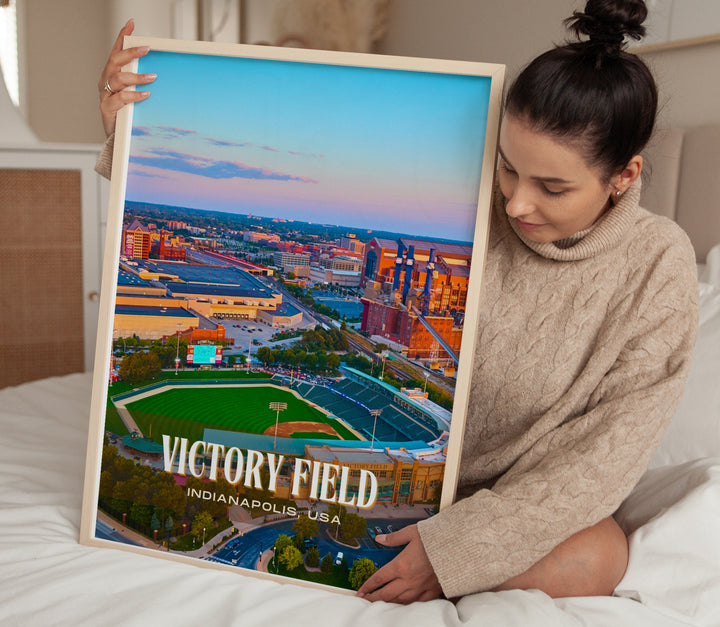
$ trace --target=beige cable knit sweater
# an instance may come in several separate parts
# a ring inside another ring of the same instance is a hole
[[[686,235],[675,223],[639,208],[639,181],[593,227],[563,242],[540,244],[529,241],[506,215],[501,194],[496,196],[480,306],[480,317],[464,444],[458,502],[418,525],[422,540],[446,596],[451,597],[487,590],[528,569],[566,538],[612,514],[640,478],[680,398],[689,367],[697,326],[697,284],[694,252]]]
[[[452,597],[489,589],[526,570],[566,538],[612,514],[639,479],[672,416],[687,376],[697,325],[697,285],[694,253],[687,237],[676,224],[639,208],[640,186],[637,182],[601,220],[588,230],[560,243],[537,244],[527,240],[507,219],[501,194],[496,196],[480,306],[481,310],[458,497],[468,497],[419,524],[420,535],[446,596]],[[109,178],[112,155],[112,136],[95,168]]]

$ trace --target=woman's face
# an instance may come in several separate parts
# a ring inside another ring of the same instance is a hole
[[[501,191],[507,200],[506,211],[529,240],[541,243],[551,242],[566,238],[591,226],[609,207],[611,194],[614,190],[613,182],[603,182],[598,169],[587,166],[583,157],[573,146],[533,130],[521,120],[512,116],[506,116],[502,124],[499,142],[500,161],[499,170],[499,182]]]

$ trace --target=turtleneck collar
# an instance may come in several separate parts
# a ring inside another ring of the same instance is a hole
[[[505,212],[505,202],[503,197],[499,205],[503,213],[503,218],[507,220],[515,233],[524,244],[538,254],[546,258],[559,261],[574,261],[590,258],[613,248],[626,236],[637,218],[641,187],[640,178],[628,188],[618,202],[607,211],[589,228],[579,232],[568,238],[554,242],[542,243],[535,242],[527,238],[524,233],[517,225],[515,219],[509,218]]]

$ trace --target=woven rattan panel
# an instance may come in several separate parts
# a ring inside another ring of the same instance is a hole
[[[40,170],[0,169],[0,388],[54,375],[83,371],[83,309],[80,172],[75,170]]]

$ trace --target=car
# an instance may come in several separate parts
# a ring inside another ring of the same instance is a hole
[[[381,527],[377,526],[376,525],[375,530],[376,534],[382,534],[384,533]]]
[[[335,561],[335,565],[340,565],[344,557],[344,553],[342,552],[338,552]]]
[[[394,530],[392,525],[390,523],[387,527],[387,533],[393,533]]]

